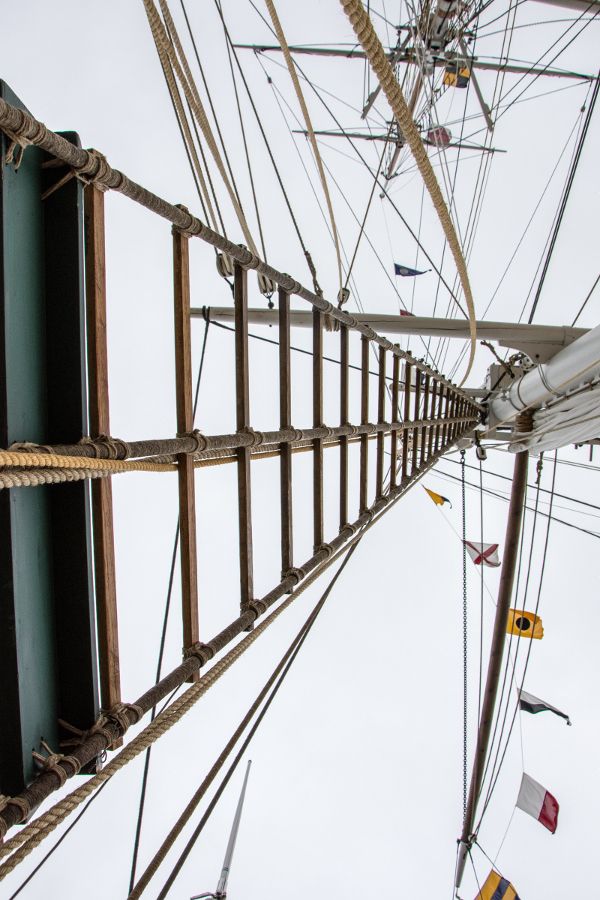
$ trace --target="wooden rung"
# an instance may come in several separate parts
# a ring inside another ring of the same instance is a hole
[[[250,427],[249,382],[248,333],[247,271],[236,263],[234,269],[235,342],[236,372],[236,418],[238,431]],[[240,567],[240,586],[241,606],[242,612],[253,599],[253,554],[251,500],[250,448],[244,447],[238,450],[237,470],[238,476],[239,551]]]
[[[104,193],[90,184],[84,193],[86,301],[90,435],[110,434],[106,316],[106,287],[104,209]],[[95,585],[101,702],[103,708],[108,709],[121,702],[118,624],[113,522],[112,487],[110,478],[92,479],[91,487],[93,528]]]
[[[174,317],[177,433],[191,432],[194,426],[193,411],[190,310],[189,238],[175,229],[173,235]],[[180,547],[182,598],[183,643],[186,648],[199,641],[197,562],[194,467],[192,455],[179,454],[178,461]],[[197,680],[197,673],[190,680]]]
[[[280,397],[280,428],[291,428],[291,367],[290,344],[290,295],[280,287],[279,292],[279,373]],[[280,445],[280,485],[281,507],[281,563],[282,575],[293,566],[293,524],[292,501],[292,447],[288,443]]]
[[[343,325],[340,328],[340,424],[345,426],[348,422],[349,402],[349,331],[347,326]],[[344,436],[340,438],[340,529],[348,523],[348,437]]]
[[[313,311],[313,427],[323,426],[323,327],[322,314],[316,307]],[[314,544],[315,550],[320,547],[324,540],[323,501],[323,439],[315,439],[313,443],[313,496],[314,530]]]
[[[391,419],[392,423],[399,423],[399,389],[400,367],[400,358],[394,353],[393,360],[392,387],[392,396],[391,400],[392,408],[392,414]],[[396,487],[398,463],[397,461],[398,451],[398,433],[394,430],[391,435],[390,446],[391,454],[390,475],[390,489]]]
[[[384,348],[379,348],[378,406],[378,421],[381,425],[385,420],[385,404],[386,382],[386,352]],[[377,498],[381,497],[383,492],[384,462],[384,437],[383,433],[377,433],[376,481],[376,494]]]
[[[361,424],[367,424],[369,419],[369,340],[363,335],[361,338]],[[368,435],[362,435],[360,442],[360,475],[359,498],[359,509],[361,513],[367,509],[368,503]]]

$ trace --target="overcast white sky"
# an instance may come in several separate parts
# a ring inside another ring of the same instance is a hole
[[[364,538],[252,745],[253,767],[228,895],[241,900],[298,900],[307,896],[449,899],[462,812],[462,591],[460,543],[419,486]],[[571,714],[573,728],[550,716],[522,717],[479,837],[488,855],[495,857],[511,817],[524,761],[526,771],[555,794],[562,808],[555,836],[517,810],[497,863],[525,900],[595,896],[598,793],[598,539],[555,523],[552,527],[540,609],[546,637],[533,647],[525,688]],[[83,146],[99,148],[113,165],[169,200],[200,210],[141,2],[25,2],[4,8],[0,42],[1,76],[49,128],[78,130]],[[489,313],[486,308],[578,118],[589,87],[556,79],[539,79],[523,99],[569,85],[568,89],[514,106],[496,127],[492,146],[509,152],[495,155],[469,265],[478,315],[507,322],[518,317],[536,272],[572,155],[573,136]],[[170,227],[126,199],[107,194],[108,308],[112,434],[128,439],[175,433]],[[320,594],[324,581],[307,592],[154,750],[140,860],[144,867]],[[115,477],[114,488],[123,696],[132,701],[152,683],[178,507],[174,475]],[[141,758],[114,780],[21,896],[25,898],[126,897],[142,766]],[[592,126],[535,321],[569,325],[597,275],[599,119]],[[233,465],[197,472],[201,634],[208,639],[238,613],[236,481]],[[292,139],[257,60],[249,53],[242,60],[301,227],[329,299],[337,292],[333,247]],[[427,268],[393,209],[376,195],[366,230],[384,265],[363,242],[350,309],[394,313],[399,301],[389,280],[394,261]],[[213,3],[188,0],[188,10],[242,195],[251,210],[248,182],[222,33]],[[246,119],[269,261],[308,285],[308,272],[255,125],[246,107]],[[279,579],[278,464],[273,459],[253,466],[256,595],[264,594]],[[234,429],[233,335],[211,327],[197,423],[208,434]],[[239,769],[170,894],[179,898],[215,888],[243,771]],[[322,142],[323,158],[341,187],[331,191],[344,248],[351,255],[361,217],[371,188],[370,177],[341,139]],[[355,42],[339,3],[309,0],[301,5],[280,2],[280,16],[290,42]],[[363,96],[363,63],[301,58],[312,79],[336,96],[327,99],[345,128],[358,130]],[[563,21],[534,27],[539,20],[574,19],[565,9],[520,1],[512,46],[511,57],[534,62],[568,25]],[[277,348],[251,342],[252,424],[264,430],[278,423]],[[422,188],[414,171],[396,178],[390,193],[437,263],[442,255],[442,235]],[[192,244],[192,304],[230,304],[230,291],[216,273],[212,250],[195,240]],[[299,563],[311,554],[309,456],[295,458],[296,554]],[[474,745],[477,708],[479,635],[478,569],[469,571],[470,751]],[[234,40],[270,42],[269,33],[246,0],[223,0]],[[594,22],[555,64],[591,73],[598,69],[598,25]],[[556,491],[595,503],[597,472],[558,465]],[[456,453],[424,481],[454,501],[444,516],[460,531],[460,487],[445,477],[459,472]],[[433,273],[397,285],[407,306],[424,315],[433,314],[437,283]],[[311,424],[309,362],[295,355],[293,424]],[[466,226],[480,156],[464,156],[455,190],[459,225]],[[485,495],[483,540],[503,542],[507,504]],[[336,530],[337,453],[327,456],[327,535]],[[177,586],[168,636],[166,670],[178,664],[181,644]],[[538,519],[527,606],[535,605],[546,520]],[[556,516],[597,532],[597,510],[575,513],[571,504],[556,500]],[[296,115],[298,109],[280,59],[262,63]],[[465,94],[450,90],[439,104],[440,122],[462,118]],[[337,423],[338,371],[327,367],[326,422]],[[479,494],[467,491],[467,536],[479,541]],[[48,848],[48,842],[4,883],[2,896],[9,896]],[[510,475],[513,461],[505,453],[490,451],[486,471]],[[336,127],[312,92],[306,91],[315,127]],[[477,55],[500,55],[502,34],[478,39]],[[377,0],[373,6],[394,21],[406,21],[406,7]],[[483,645],[486,659],[494,609],[484,596]],[[492,357],[480,348],[470,385],[479,384]],[[242,239],[223,191],[219,191],[230,238]],[[599,321],[599,293],[578,324],[590,327]],[[304,137],[295,143],[322,200]],[[478,886],[468,866],[460,896],[474,898]],[[146,893],[155,898],[175,858],[175,853]],[[371,126],[380,132],[390,111],[381,100]],[[483,22],[507,12],[507,0],[495,0]],[[380,144],[363,143],[360,150],[375,167]],[[586,462],[589,451],[565,449],[558,458]],[[195,320],[192,330],[196,364],[204,326]],[[490,864],[474,850],[478,877],[483,884]],[[495,75],[479,76],[486,99],[493,95]],[[501,493],[510,485],[486,474],[485,484]],[[541,484],[551,487],[551,457],[545,460]],[[485,576],[491,595],[497,593],[497,571]],[[250,275],[252,306],[264,304]],[[441,290],[436,314],[446,315],[447,297]],[[461,346],[455,346],[444,363],[448,372]],[[337,353],[336,338],[326,338],[326,353]],[[293,334],[295,344],[307,346],[308,333]],[[454,280],[453,263],[445,258],[445,277]],[[525,546],[528,552],[532,515],[527,514]],[[475,97],[469,97],[467,114],[477,112]],[[503,18],[481,32],[502,28]],[[505,93],[518,78],[506,76]]]

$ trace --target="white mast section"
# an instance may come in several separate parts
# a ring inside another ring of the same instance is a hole
[[[215,893],[203,893],[198,895],[194,895],[190,900],[201,900],[201,898],[216,900],[224,900],[227,895],[227,886],[230,870],[241,818],[247,784],[252,761],[249,760],[247,766],[243,784],[236,810],[225,855],[221,873]]]

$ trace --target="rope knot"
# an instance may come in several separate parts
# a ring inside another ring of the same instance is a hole
[[[302,568],[292,567],[282,572],[282,580],[286,580],[290,578],[296,579],[295,580],[294,588],[302,581],[305,576],[305,572]]]
[[[188,648],[184,648],[183,653],[184,659],[194,657],[199,660],[201,665],[206,664],[215,654],[213,647],[208,644],[199,642]]]
[[[86,162],[81,166],[73,168],[75,177],[86,185],[93,184],[100,190],[107,190],[108,185],[105,183],[110,171],[110,167],[105,156],[97,150],[90,147],[87,151],[88,157]]]
[[[59,782],[59,787],[63,787],[67,780],[68,775],[61,763],[65,760],[73,766],[73,774],[77,774],[80,770],[81,766],[80,762],[72,756],[64,756],[63,754],[53,752],[49,745],[43,739],[39,742],[46,755],[32,750],[32,756],[37,768],[42,772],[50,772],[56,776]]]
[[[346,523],[345,525],[340,528],[339,535],[342,536],[347,535],[347,539],[351,538],[356,532],[356,528],[350,523]]]
[[[123,703],[117,703],[109,710],[104,713],[106,722],[115,724],[119,730],[120,734],[124,734],[132,724],[137,724],[143,716],[143,711],[141,707],[135,704]],[[129,714],[133,714],[134,722],[130,723]]]
[[[208,446],[208,441],[205,435],[198,429],[194,429],[193,431],[184,433],[178,433],[177,438],[189,438],[194,440],[196,445],[191,453],[197,453],[205,451]]]
[[[79,445],[90,447],[94,452],[95,458],[103,458],[115,460],[120,459],[128,459],[130,455],[130,449],[128,444],[121,439],[115,438],[109,435],[100,434],[96,437],[84,436],[78,441]]]
[[[32,812],[31,804],[22,796],[16,796],[14,797],[7,797],[3,808],[10,806],[16,806],[20,814],[17,824],[21,824],[27,822]],[[0,818],[0,838],[3,838],[7,831],[8,827],[2,818]]]
[[[177,203],[176,208],[180,210],[187,217],[188,221],[183,225],[172,225],[172,233],[174,234],[179,233],[187,237],[193,236],[199,234],[202,230],[202,223],[193,216],[185,205]]]
[[[34,453],[54,453],[52,446],[38,444],[31,442],[16,442],[11,444],[8,449],[15,452]]]
[[[334,549],[330,543],[323,542],[315,548],[315,553],[326,552],[326,558],[329,559],[333,555]]]
[[[250,426],[244,426],[243,428],[239,429],[239,433],[246,434],[250,435],[252,439],[250,443],[246,445],[251,448],[256,447],[262,444],[264,439],[264,435],[262,431],[255,430]]]
[[[260,617],[267,610],[267,604],[263,600],[255,599],[247,604],[245,611],[250,611],[254,612],[256,618]]]

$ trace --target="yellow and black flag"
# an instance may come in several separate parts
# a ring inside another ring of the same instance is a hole
[[[510,609],[506,629],[507,633],[522,637],[537,639],[542,639],[544,634],[543,626],[541,618],[534,614],[523,610],[514,609]]]
[[[424,487],[424,489],[436,505],[442,506],[446,503],[448,503],[452,509],[451,501],[447,498],[429,489]]]
[[[498,873],[492,870],[481,889],[474,900],[520,900],[514,887],[504,878]]]
[[[443,78],[443,84],[448,87],[466,88],[469,83],[471,73],[469,68],[463,61],[453,61],[446,66]]]

